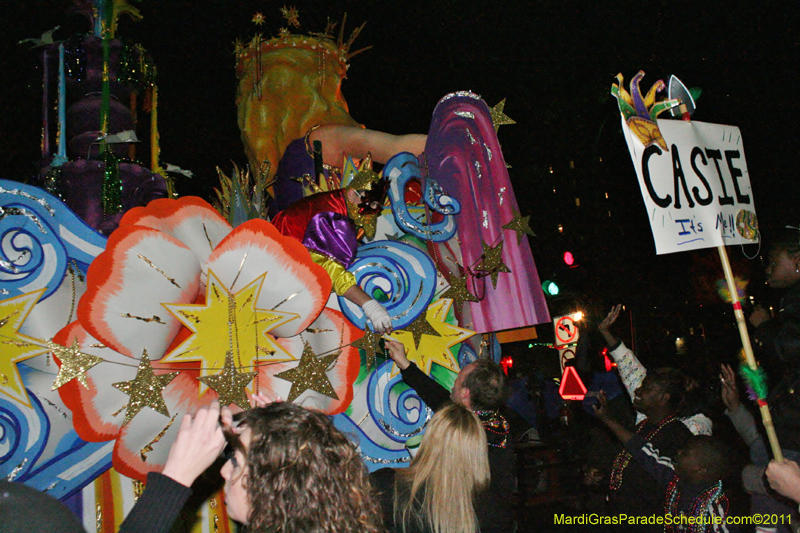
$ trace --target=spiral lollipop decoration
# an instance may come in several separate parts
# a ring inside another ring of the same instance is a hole
[[[72,259],[84,273],[92,261],[105,247],[106,238],[89,227],[57,198],[40,189],[15,182],[0,179],[0,296],[15,296],[45,287],[48,287],[41,299],[47,298],[57,289]]]
[[[49,421],[36,395],[30,395],[32,409],[25,409],[18,403],[0,398],[0,478],[6,478],[22,480],[33,467],[46,445],[49,426]]]
[[[356,259],[349,269],[354,273],[359,286],[369,295],[385,294],[389,300],[383,303],[392,319],[393,329],[402,329],[410,324],[422,313],[426,310],[434,295],[436,286],[436,270],[433,262],[425,252],[408,244],[394,241],[377,241],[359,247]],[[347,319],[361,329],[366,329],[366,318],[362,309],[343,297],[339,297],[339,304]]]
[[[417,158],[410,153],[404,152],[392,157],[387,163],[382,174],[390,179],[389,197],[394,217],[397,224],[403,231],[423,240],[438,242],[443,242],[452,238],[456,230],[455,219],[454,215],[460,212],[460,205],[456,199],[445,194],[435,180],[429,177],[423,180],[420,176]],[[425,220],[425,211],[418,208],[413,211],[422,211],[422,221],[415,216],[405,202],[405,192],[407,183],[412,180],[418,180],[424,183],[423,199],[426,205],[432,210],[444,216],[440,221],[433,223]]]
[[[393,362],[389,361],[382,365],[370,376],[368,388],[368,407],[370,415],[386,436],[393,441],[403,443],[410,438],[418,435],[431,415],[431,411],[423,402],[413,389],[408,388],[398,394],[393,392],[393,388],[403,382],[400,374],[391,377]]]
[[[409,452],[405,449],[391,449],[381,445],[372,440],[367,434],[355,421],[345,414],[338,414],[331,417],[336,428],[352,438],[357,442],[361,456],[362,456],[369,472],[375,471],[381,468],[390,467],[400,467],[408,464],[411,459]]]

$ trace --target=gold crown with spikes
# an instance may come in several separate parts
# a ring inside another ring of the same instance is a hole
[[[334,31],[338,23],[328,20],[327,26],[323,32],[304,34],[292,34],[286,27],[280,28],[278,36],[266,39],[260,34],[256,34],[247,45],[237,40],[235,44],[235,51],[237,66],[237,74],[241,75],[245,68],[244,63],[265,53],[288,48],[303,49],[328,56],[333,56],[338,62],[340,69],[340,75],[344,77],[348,68],[350,59],[361,52],[368,50],[371,46],[364,47],[354,52],[349,52],[353,43],[363,29],[366,23],[362,24],[354,29],[347,40],[344,39],[344,29],[347,17],[345,12],[340,26],[338,36],[334,39]],[[280,9],[290,25],[300,28],[296,10]],[[257,13],[253,20],[263,21],[263,16]],[[291,10],[291,17],[286,13]]]

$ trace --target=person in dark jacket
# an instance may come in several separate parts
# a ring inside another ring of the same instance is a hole
[[[451,402],[462,405],[472,410],[481,421],[486,431],[491,478],[489,489],[477,497],[476,510],[482,533],[506,533],[514,530],[514,525],[511,496],[516,488],[516,479],[514,467],[513,449],[508,422],[497,412],[506,400],[505,374],[498,365],[484,357],[463,367],[457,377],[452,390],[448,391],[424,373],[407,358],[404,346],[395,340],[386,340],[386,347],[390,357],[400,369],[403,381],[415,390],[421,399],[435,412]]]
[[[685,389],[685,379],[678,370],[671,368],[660,368],[649,372],[640,385],[635,391],[633,401],[634,408],[646,417],[636,425],[634,433],[640,437],[663,455],[674,457],[692,435],[677,415]],[[663,513],[663,492],[642,464],[634,460],[630,451],[624,448],[614,460],[611,470],[607,500],[608,504],[608,514],[623,514],[639,516],[649,516]],[[639,530],[648,531],[653,529],[643,525]]]
[[[630,431],[608,414],[605,395],[601,394],[598,398],[599,402],[594,408],[596,414],[623,444],[630,457],[647,472],[658,487],[661,494],[661,510],[657,515],[663,517],[663,524],[652,524],[652,531],[663,531],[667,533],[687,531],[704,531],[710,533],[731,533],[738,530],[725,522],[729,514],[729,501],[723,489],[722,479],[727,474],[729,451],[720,440],[704,435],[691,436],[675,455],[665,455],[653,443],[648,441],[640,434]],[[655,515],[633,514],[634,517],[649,517]]]

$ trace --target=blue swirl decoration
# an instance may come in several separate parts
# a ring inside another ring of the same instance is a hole
[[[47,287],[42,299],[49,297],[59,286],[71,261],[84,273],[92,261],[105,248],[106,238],[87,225],[60,200],[39,188],[7,180],[0,180],[0,296],[15,296]]]
[[[460,205],[456,199],[445,194],[435,180],[429,177],[421,179],[417,158],[410,153],[402,152],[392,157],[384,167],[382,174],[390,179],[389,197],[393,214],[397,225],[405,232],[425,241],[442,242],[446,241],[453,237],[456,230],[455,215],[460,212]],[[410,208],[405,201],[405,192],[408,181],[417,180],[423,183],[424,187],[422,199],[429,208],[443,216],[440,221],[433,223],[426,221],[427,216],[424,209],[416,208]]]
[[[368,437],[358,424],[345,414],[341,414],[331,417],[336,428],[349,437],[359,446],[360,453],[370,473],[381,468],[407,466],[411,458],[409,452],[405,449],[394,450],[381,446]]]
[[[28,395],[31,403],[30,407],[0,397],[0,479],[8,478],[46,492],[59,499],[65,499],[79,491],[111,466],[114,441],[95,443],[82,440],[72,428],[70,423],[65,417],[65,409],[28,387]],[[25,383],[36,382],[40,385],[52,383],[52,376],[22,364],[18,366]]]
[[[32,407],[28,408],[16,402],[7,400],[0,396],[0,478],[10,477],[15,480],[23,480],[31,470],[46,446],[50,423],[38,397],[28,391]]]
[[[355,274],[357,284],[368,294],[374,297],[382,303],[391,317],[394,329],[402,329],[410,324],[422,313],[426,310],[434,295],[436,287],[436,270],[433,262],[424,251],[405,243],[394,241],[375,241],[359,247],[356,258],[348,269]],[[340,296],[338,299],[341,310],[352,323],[363,330],[366,328],[366,318],[361,307]]]
[[[380,366],[370,375],[367,387],[367,406],[370,419],[380,432],[371,436],[362,428],[363,422],[358,424],[345,414],[333,416],[335,426],[351,437],[359,446],[361,455],[370,472],[385,467],[398,467],[407,466],[411,457],[405,445],[409,439],[421,436],[432,412],[412,389],[404,385],[399,374],[392,377],[391,373],[393,362],[387,361]],[[377,435],[382,436],[385,444],[387,439],[398,446],[388,447],[380,444],[374,439]]]
[[[393,392],[394,387],[403,383],[401,373],[391,377],[393,361],[387,361],[371,374],[368,385],[368,407],[370,415],[387,438],[403,444],[410,438],[419,435],[431,413],[420,397],[416,393],[413,388],[407,387],[398,394]],[[397,397],[393,402],[392,397]]]

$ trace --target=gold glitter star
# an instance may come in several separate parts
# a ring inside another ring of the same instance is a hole
[[[126,425],[145,407],[149,407],[169,418],[169,413],[164,400],[162,391],[180,372],[173,372],[157,375],[153,371],[149,358],[145,349],[140,360],[136,376],[134,380],[115,383],[111,385],[130,396],[124,420],[122,426]]]
[[[366,353],[366,363],[367,371],[369,371],[375,363],[375,358],[377,353],[386,354],[380,349],[379,345],[382,335],[371,330],[367,329],[363,337],[351,343],[352,346],[364,350]]]
[[[223,364],[223,355],[230,351],[240,366],[247,367],[254,365],[257,358],[261,361],[278,362],[295,360],[292,356],[276,343],[268,332],[296,317],[295,313],[285,313],[255,307],[267,274],[259,277],[235,294],[231,294],[214,273],[209,271],[205,300],[205,304],[163,304],[167,309],[191,331],[192,335],[162,359],[163,363],[200,361],[200,377],[206,377]],[[205,391],[205,382],[202,381],[201,394]]]
[[[435,335],[427,334],[422,335],[418,345],[414,342],[413,333],[407,330],[400,330],[393,332],[391,336],[409,348],[407,356],[412,361],[426,374],[430,374],[433,362],[454,372],[459,372],[459,366],[451,350],[452,347],[474,335],[475,332],[452,325],[445,321],[450,314],[453,301],[449,299],[439,299],[430,305],[426,311],[425,316],[426,323],[436,331]],[[396,364],[392,372],[396,375]]]
[[[505,229],[510,229],[517,232],[518,245],[521,241],[523,233],[532,236],[536,236],[529,225],[530,215],[522,217],[520,213],[513,209],[513,217],[512,221],[502,227]]]
[[[490,113],[495,131],[497,132],[501,125],[507,125],[516,124],[516,122],[509,117],[504,113],[504,108],[506,100],[504,98],[490,110]]]
[[[338,396],[326,373],[327,369],[340,357],[338,352],[321,358],[317,357],[308,343],[304,341],[304,349],[297,367],[275,374],[279,378],[293,383],[286,401],[291,403],[304,392],[309,389],[338,400]]]
[[[234,363],[232,353],[227,351],[223,370],[219,374],[197,378],[218,393],[220,405],[224,407],[234,404],[246,410],[250,408],[246,392],[246,386],[250,383],[258,372],[238,372]]]
[[[36,291],[8,299],[0,301],[0,392],[26,406],[31,407],[26,389],[16,365],[21,362],[49,351],[43,341],[19,333],[18,331],[44,291],[44,288]]]
[[[479,301],[480,300],[467,289],[467,280],[466,276],[456,277],[454,276],[450,281],[450,287],[439,297],[452,299],[457,307],[458,309],[462,306],[464,301],[473,302]]]
[[[441,336],[437,330],[432,327],[428,320],[427,313],[428,312],[420,314],[420,316],[405,328],[403,330],[411,333],[413,337],[414,345],[418,350],[423,335],[438,337]]]
[[[298,28],[300,27],[299,18],[299,13],[296,7],[294,6],[289,7],[283,6],[280,10],[284,19],[287,21],[287,24],[293,27]]]
[[[253,23],[259,26],[263,24],[265,19],[264,20],[264,15],[260,12],[256,12],[253,17],[251,21]]]
[[[69,348],[62,346],[51,341],[47,341],[47,346],[53,354],[60,362],[60,366],[57,377],[52,386],[52,390],[56,390],[73,379],[77,378],[80,383],[87,389],[89,388],[86,379],[86,372],[91,368],[104,361],[101,357],[83,353],[79,349],[79,344],[76,336]]]
[[[482,241],[483,251],[481,264],[475,266],[475,270],[490,275],[492,280],[493,287],[495,289],[499,273],[510,273],[511,271],[503,262],[502,256],[503,242],[501,241],[497,246],[493,248]]]

